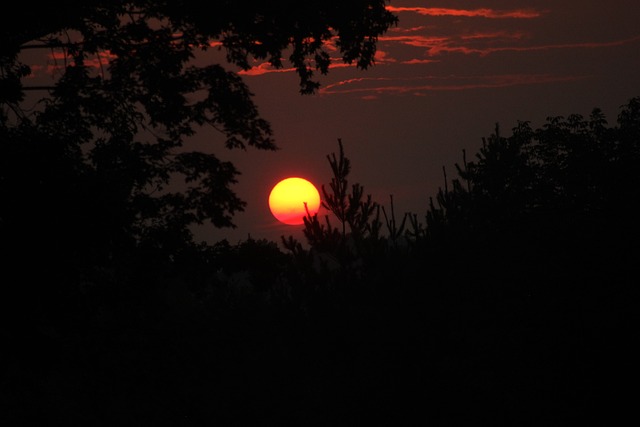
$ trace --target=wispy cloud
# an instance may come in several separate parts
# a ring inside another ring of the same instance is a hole
[[[607,41],[603,42],[589,42],[569,43],[547,44],[541,45],[519,46],[484,47],[476,48],[477,47],[442,45],[430,47],[427,54],[431,55],[435,55],[446,52],[457,52],[467,54],[477,54],[483,56],[498,52],[525,52],[564,49],[586,49],[603,48],[620,46],[636,42],[640,40],[640,35],[629,39]]]
[[[296,68],[276,68],[267,62],[265,62],[254,66],[247,70],[242,70],[238,72],[238,74],[248,76],[257,76],[272,73],[283,73],[294,72]]]
[[[466,8],[412,7],[387,6],[388,11],[403,15],[399,25],[380,37],[374,63],[381,67],[376,72],[377,77],[349,78],[353,75],[347,71],[332,74],[320,90],[322,95],[352,94],[363,99],[374,99],[380,96],[395,94],[422,96],[434,91],[472,90],[482,88],[496,88],[522,85],[549,84],[574,81],[587,77],[565,74],[567,67],[555,68],[552,62],[539,73],[501,75],[501,68],[486,62],[487,75],[461,76],[485,57],[502,52],[501,58],[516,63],[528,53],[541,52],[536,57],[544,58],[543,52],[558,50],[572,51],[594,49],[604,49],[633,44],[640,42],[640,35],[620,36],[610,35],[608,39],[599,38],[593,33],[585,33],[582,40],[562,32],[548,34],[547,18],[552,17],[554,11],[536,8],[494,8],[486,7]],[[267,64],[258,64],[254,67],[240,73],[247,76],[259,76],[264,74],[294,72],[293,68],[275,69]],[[353,67],[335,58],[330,68]],[[428,72],[439,73],[433,76],[425,77]],[[437,17],[451,17],[455,20],[441,19]],[[335,49],[335,40],[328,47]],[[553,61],[557,60],[558,55],[552,55]],[[402,74],[403,78],[391,77]]]
[[[502,75],[446,76],[448,77],[430,76],[403,78],[380,77],[376,78],[358,78],[343,80],[320,89],[321,94],[359,94],[365,99],[373,99],[376,95],[388,94],[411,95],[422,96],[433,91],[453,91],[507,87],[521,85],[526,85],[575,81],[582,79],[586,76],[567,76],[548,74],[508,74]]]
[[[383,36],[379,38],[380,41],[385,42],[395,42],[406,45],[417,47],[429,48],[430,49],[440,46],[445,46],[453,41],[451,36],[428,36],[416,34],[417,35]]]
[[[280,68],[273,67],[269,62],[263,62],[248,69],[239,71],[238,74],[245,76],[258,76],[273,73],[286,73],[295,72],[296,68],[292,67]],[[382,51],[378,51],[375,57],[376,63],[395,62],[394,58],[388,58],[386,53]],[[355,64],[349,64],[338,62],[338,59],[334,59],[330,65],[330,69],[355,67]]]
[[[572,43],[564,43],[533,45],[506,44],[502,46],[495,46],[496,42],[508,43],[526,38],[525,32],[506,32],[502,31],[490,33],[478,33],[455,36],[433,36],[413,35],[385,36],[380,38],[381,41],[406,45],[424,49],[425,56],[434,56],[445,53],[475,54],[483,56],[498,52],[520,52],[562,49],[575,49],[602,48],[620,46],[640,41],[640,36],[620,40],[602,41],[592,41]],[[476,42],[491,42],[491,45],[481,46]]]
[[[410,65],[426,64],[438,62],[440,62],[439,60],[429,59],[423,59],[413,58],[409,60],[405,60],[400,63]]]
[[[444,16],[467,17],[477,17],[497,19],[511,18],[526,19],[536,18],[542,15],[542,12],[531,9],[501,10],[497,10],[488,8],[470,9],[437,8],[415,7],[401,7],[387,6],[387,10],[398,13],[405,12],[411,12],[428,16]]]
[[[528,37],[529,35],[527,33],[520,31],[508,31],[500,30],[502,31],[484,32],[476,32],[465,34],[459,35],[460,39],[467,40],[485,40],[489,39],[494,40],[498,39],[507,40],[520,40]]]
[[[394,27],[389,29],[389,33],[410,33],[421,32],[429,29],[428,28],[427,26],[421,25],[423,26],[407,27],[409,28],[399,27]]]
[[[376,64],[393,63],[397,62],[397,60],[388,52],[387,51],[378,49],[375,54],[374,59]]]
[[[57,51],[52,51],[46,55],[46,64],[31,64],[31,78],[37,77],[41,77],[43,73],[54,75],[59,72],[63,71],[65,67],[73,64],[73,59],[65,50],[61,50]],[[115,59],[117,57],[109,51],[104,51],[88,56],[84,59],[84,65],[95,70],[101,70],[101,72],[106,72],[109,62]]]

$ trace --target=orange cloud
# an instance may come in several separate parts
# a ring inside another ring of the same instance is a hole
[[[503,11],[486,8],[474,9],[431,8],[419,7],[401,7],[387,6],[387,10],[391,12],[410,12],[417,13],[421,15],[436,16],[478,17],[497,19],[508,18],[526,18],[524,19],[537,18],[543,14],[532,9],[520,9],[507,11]]]

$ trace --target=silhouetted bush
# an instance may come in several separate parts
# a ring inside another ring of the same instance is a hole
[[[623,388],[637,371],[633,351],[639,230],[636,218],[640,179],[636,166],[640,152],[640,98],[635,98],[622,108],[616,126],[609,127],[599,110],[586,120],[580,117],[551,118],[539,130],[522,121],[505,137],[496,129],[473,160],[457,165],[458,177],[445,185],[427,207],[423,224],[415,213],[396,221],[392,197],[389,210],[365,196],[362,185],[348,185],[350,166],[341,142],[339,155],[327,156],[335,178],[322,194],[339,223],[309,215],[304,222],[308,248],[291,238],[283,239],[284,251],[274,242],[251,239],[235,244],[196,245],[169,228],[105,262],[78,264],[65,282],[64,269],[54,263],[56,283],[46,281],[20,294],[22,310],[2,332],[14,349],[7,354],[2,401],[12,410],[1,413],[6,425],[235,425],[283,425],[438,424],[570,425],[587,420],[609,420],[633,403]],[[49,272],[33,272],[43,282]]]

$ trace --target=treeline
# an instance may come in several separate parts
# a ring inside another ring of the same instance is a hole
[[[589,419],[611,420],[633,406],[626,387],[637,370],[632,350],[636,335],[632,320],[636,309],[640,227],[637,214],[640,201],[640,97],[623,105],[613,126],[597,108],[590,116],[550,117],[540,129],[520,121],[507,137],[498,126],[471,160],[464,152],[455,177],[431,199],[424,214],[397,214],[392,206],[372,201],[361,184],[349,182],[350,163],[339,141],[339,151],[328,156],[334,179],[322,189],[325,206],[334,214],[331,219],[308,215],[303,228],[307,246],[287,236],[281,243],[249,239],[233,246],[224,240],[214,245],[199,244],[175,232],[148,237],[120,252],[92,251],[92,235],[69,231],[87,246],[56,252],[65,241],[30,241],[19,248],[32,256],[4,280],[7,319],[3,337],[12,350],[5,353],[2,420],[4,425],[287,425],[324,426],[376,424],[571,425]],[[83,263],[66,257],[79,252]],[[25,231],[15,230],[14,241]],[[59,230],[51,235],[65,239]]]

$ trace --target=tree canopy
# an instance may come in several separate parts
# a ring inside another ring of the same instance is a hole
[[[332,60],[344,61],[365,68],[373,64],[377,37],[395,23],[397,18],[385,9],[385,1],[322,2],[194,1],[65,1],[35,8],[21,3],[13,14],[3,14],[0,36],[0,123],[4,160],[1,185],[6,198],[1,215],[3,231],[28,228],[51,229],[62,223],[67,226],[66,235],[86,236],[89,228],[106,239],[91,238],[92,242],[134,241],[190,238],[189,225],[207,221],[218,227],[233,227],[233,214],[243,210],[246,204],[231,189],[240,172],[232,164],[207,153],[189,151],[186,141],[204,125],[220,130],[227,148],[277,149],[269,123],[258,112],[250,91],[236,71],[250,68],[253,59],[268,61],[275,67],[294,66],[300,78],[301,93],[312,94],[319,85],[315,73],[328,73]],[[57,80],[47,86],[36,87],[26,79],[33,71],[20,54],[35,49],[50,53],[58,61]],[[198,54],[215,48],[225,52],[227,63],[198,63]],[[25,94],[35,94],[41,100],[32,111],[24,105]],[[331,58],[327,45],[337,49],[338,57]],[[182,181],[182,185],[177,192],[169,184]],[[58,207],[53,215],[48,206]]]
[[[86,299],[90,294],[118,304],[147,298],[151,289],[159,289],[174,279],[186,287],[209,280],[217,267],[210,247],[193,241],[191,225],[209,223],[216,227],[234,227],[233,216],[245,208],[245,202],[231,189],[240,173],[233,164],[208,152],[195,151],[189,146],[190,138],[207,126],[219,131],[225,148],[276,150],[270,125],[259,113],[250,90],[238,72],[251,66],[253,59],[270,62],[274,67],[294,66],[300,78],[300,92],[310,95],[318,86],[317,75],[328,72],[332,61],[346,61],[364,69],[373,64],[377,37],[397,21],[381,1],[322,2],[250,1],[145,1],[64,0],[56,3],[37,4],[18,3],[0,17],[0,244],[6,265],[2,311],[15,328],[8,339],[19,349],[23,338],[48,325],[62,335],[74,334],[86,324],[85,310],[95,306]],[[55,66],[52,80],[40,82],[31,54],[39,53]],[[220,50],[220,61],[208,64],[201,56]],[[26,346],[19,354],[29,353],[34,346]]]

